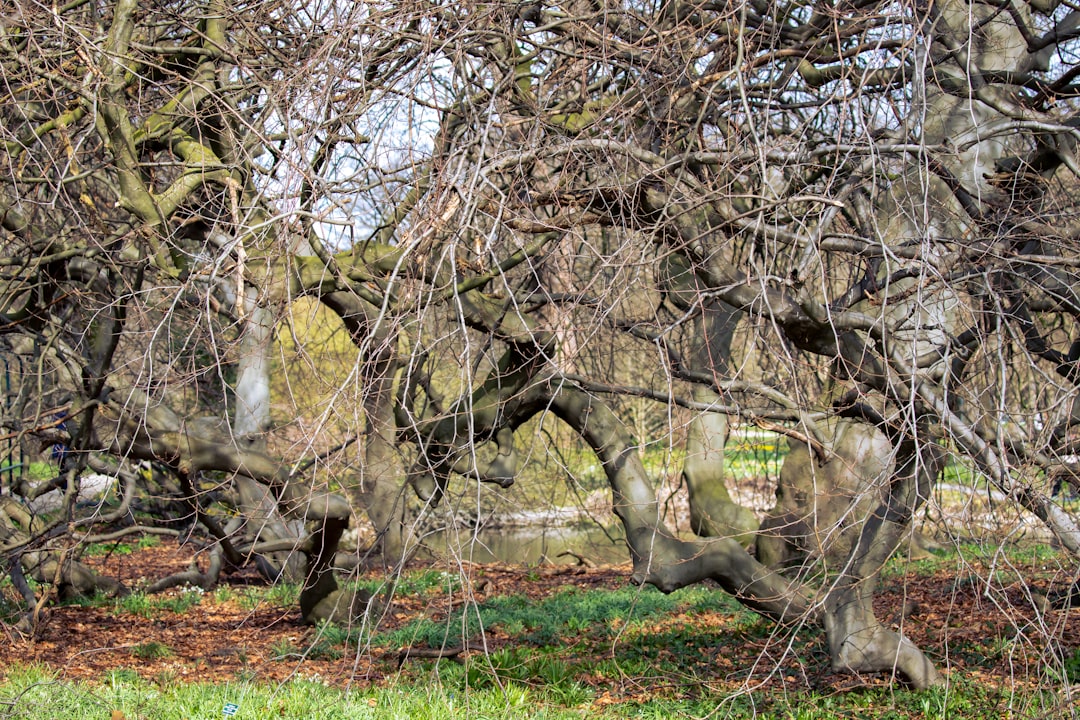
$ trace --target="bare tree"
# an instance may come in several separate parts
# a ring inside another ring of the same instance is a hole
[[[0,533],[10,572],[34,609],[41,605],[23,579],[24,568],[77,589],[101,582],[70,560],[71,541],[162,528],[146,519],[116,531],[148,482],[160,482],[216,544],[211,570],[183,576],[209,586],[223,568],[258,559],[265,572],[303,578],[305,618],[344,618],[365,609],[335,584],[331,562],[352,510],[365,510],[378,534],[377,557],[393,566],[416,546],[414,492],[426,512],[461,481],[511,485],[522,468],[515,435],[537,418],[558,417],[602,462],[634,564],[632,579],[668,591],[711,578],[748,606],[783,623],[823,623],[837,670],[894,672],[921,688],[941,677],[917,646],[876,619],[871,602],[879,569],[906,538],[950,452],[976,468],[1011,500],[1046,521],[1063,547],[1080,554],[1077,520],[1046,497],[1046,474],[1072,473],[1077,371],[1076,61],[1080,12],[1067,2],[813,3],[370,3],[72,2],[60,7],[21,0],[0,17],[3,165],[0,199],[4,352],[26,360],[4,432],[70,448],[56,481],[14,494],[67,491],[59,513],[39,519],[5,495]],[[353,346],[354,363],[309,435],[293,433],[272,414],[273,335],[308,297],[336,313]],[[668,530],[623,410],[627,396],[655,403],[657,417],[687,422],[685,467],[695,541]],[[728,496],[721,462],[731,421],[785,434],[793,447],[781,474],[777,504],[762,523]],[[107,512],[77,504],[77,487],[87,467],[120,477],[123,503]],[[322,436],[332,412],[342,416],[347,437],[337,447]]]

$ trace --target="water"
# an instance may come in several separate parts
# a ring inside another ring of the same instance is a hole
[[[629,562],[630,557],[621,528],[608,529],[606,535],[603,528],[591,524],[582,526],[564,525],[488,528],[460,528],[443,531],[424,540],[434,554],[448,554],[465,561],[481,563],[503,563],[525,565],[544,563],[563,564],[577,564],[577,557],[559,555],[567,551],[577,554],[595,564],[613,564]]]

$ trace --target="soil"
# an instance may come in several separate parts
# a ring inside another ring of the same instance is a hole
[[[35,637],[24,637],[7,624],[0,631],[0,677],[12,664],[48,666],[65,679],[101,680],[109,671],[127,667],[156,682],[227,682],[242,676],[268,682],[314,676],[338,686],[389,682],[400,672],[400,649],[347,649],[339,659],[300,657],[318,640],[316,629],[302,624],[297,607],[245,604],[245,587],[264,585],[254,571],[243,571],[222,579],[234,592],[206,593],[197,604],[180,613],[161,608],[141,615],[123,611],[110,601],[96,606],[60,605],[48,608]],[[1072,576],[1060,568],[1033,560],[1028,567],[1009,568],[1034,581],[986,582],[995,572],[976,561],[951,571],[885,577],[876,601],[879,616],[899,627],[937,663],[942,672],[982,680],[994,685],[1035,684],[1057,654],[1080,657],[1080,609],[1049,608],[1043,598],[1066,587]],[[766,630],[756,635],[731,632],[729,644],[713,649],[695,682],[713,688],[766,684],[841,689],[886,682],[888,678],[859,678],[830,672],[821,637],[801,646]],[[568,585],[592,589],[626,587],[630,566],[525,568],[506,565],[458,566],[474,599],[510,594],[544,597]],[[89,563],[131,588],[189,567],[195,550],[165,542],[133,552],[86,559]],[[442,618],[465,597],[419,600],[399,594],[386,612],[381,628],[388,631],[421,616]],[[623,688],[603,679],[603,697],[628,699],[661,689],[672,681],[659,672],[655,678],[627,678]],[[712,629],[733,622],[731,614],[696,612],[669,621]],[[589,645],[598,662],[621,652],[609,642]],[[492,631],[485,639],[489,651],[514,644],[515,640]],[[282,657],[282,648],[298,648],[296,655]],[[153,657],[155,647],[167,648],[165,657]],[[167,590],[165,597],[182,595],[183,589]],[[575,647],[575,661],[589,660]],[[1001,651],[986,653],[987,646],[999,647]]]

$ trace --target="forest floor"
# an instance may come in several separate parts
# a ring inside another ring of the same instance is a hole
[[[823,633],[807,627],[791,635],[741,607],[718,589],[700,586],[664,596],[653,589],[628,586],[629,567],[469,565],[446,561],[407,569],[376,625],[348,629],[305,626],[300,619],[294,586],[267,587],[253,571],[231,574],[211,593],[183,587],[150,597],[136,591],[144,583],[190,566],[194,548],[166,541],[101,548],[86,560],[136,592],[127,597],[49,607],[35,637],[23,637],[5,623],[0,634],[0,680],[8,667],[43,666],[64,680],[99,680],[120,669],[153,682],[229,682],[238,678],[276,684],[294,678],[314,678],[337,687],[379,686],[432,672],[433,660],[404,656],[407,648],[429,651],[465,644],[465,650],[440,662],[488,658],[483,664],[491,674],[553,674],[573,682],[597,702],[617,703],[660,694],[769,688],[829,692],[889,682],[887,677],[858,678],[830,671]],[[945,674],[1002,689],[1080,683],[1080,609],[1053,608],[1045,601],[1074,582],[1076,569],[1044,546],[1008,551],[972,546],[927,560],[891,562],[881,579],[877,613],[923,648]],[[375,590],[384,579],[372,572],[353,581]],[[7,608],[14,606],[13,590],[0,586]]]

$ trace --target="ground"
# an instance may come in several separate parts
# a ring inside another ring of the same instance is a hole
[[[598,701],[616,702],[693,686],[718,691],[758,685],[811,687],[823,692],[886,682],[888,678],[855,678],[829,670],[821,632],[803,631],[796,642],[767,622],[740,608],[717,589],[701,588],[664,597],[654,590],[628,588],[629,567],[465,565],[446,562],[408,571],[376,631],[348,633],[301,624],[293,587],[274,592],[251,571],[227,576],[218,590],[203,594],[187,587],[159,595],[50,607],[36,638],[21,637],[10,624],[3,627],[8,642],[0,642],[0,669],[33,664],[47,666],[64,679],[100,679],[121,668],[157,682],[225,682],[240,677],[275,683],[294,677],[314,677],[339,686],[382,684],[432,666],[431,658],[401,658],[403,646],[426,650],[471,643],[455,660],[469,656],[507,658],[534,651],[559,658]],[[947,676],[976,679],[995,686],[1034,686],[1063,673],[1074,683],[1080,678],[1080,609],[1049,607],[1044,598],[1065,587],[1073,578],[1054,552],[1036,550],[1005,556],[991,551],[947,559],[891,564],[882,580],[878,612],[925,649]],[[189,567],[196,550],[164,540],[148,547],[125,545],[115,551],[101,550],[87,561],[134,589],[149,580]],[[483,630],[467,621],[473,615],[487,617]],[[372,588],[381,580],[375,573],[360,580]],[[15,603],[10,587],[4,587],[8,609]]]

